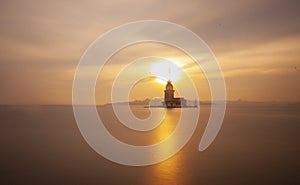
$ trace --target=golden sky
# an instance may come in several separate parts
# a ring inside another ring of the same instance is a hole
[[[14,0],[0,2],[0,21],[1,25],[0,34],[0,82],[1,86],[0,97],[0,104],[72,104],[72,82],[75,70],[80,58],[89,45],[101,34],[115,27],[128,22],[146,19],[152,19],[170,21],[185,26],[200,36],[213,51],[224,73],[227,89],[227,95],[229,100],[243,99],[253,101],[300,101],[300,73],[295,68],[300,69],[300,3],[296,0],[243,0],[239,1],[235,0],[222,1],[212,0],[203,1],[137,0],[117,1],[113,0],[107,1],[88,1]],[[107,90],[111,85],[114,76],[124,61],[128,61],[138,57],[153,53],[169,57],[178,58],[182,57],[176,49],[157,44],[146,44],[126,48],[113,56],[103,71],[101,82],[96,86],[97,102],[102,103],[109,102],[110,98]],[[163,85],[152,81],[148,81],[137,85],[132,92],[132,99],[141,99],[145,97],[162,96]],[[209,91],[204,76],[200,73],[191,73],[193,80],[200,82],[197,87],[202,101],[210,98]],[[139,89],[143,89],[148,86],[153,87],[153,92],[140,93]]]

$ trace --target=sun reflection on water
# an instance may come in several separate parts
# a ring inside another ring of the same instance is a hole
[[[180,167],[182,162],[183,164],[182,157],[183,156],[176,154],[167,160],[155,165],[151,168],[153,173],[152,178],[154,179],[149,179],[148,183],[149,182],[153,182],[153,185],[162,184],[182,184],[182,176],[179,175],[182,174],[182,170]],[[157,136],[160,140],[169,136],[174,130],[177,125],[178,122],[180,117],[180,109],[168,109],[164,120],[162,124],[156,133],[156,138]],[[161,153],[167,152],[174,149],[176,146],[175,140],[171,145],[165,146],[161,146],[160,151]]]

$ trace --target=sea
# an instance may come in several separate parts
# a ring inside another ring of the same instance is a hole
[[[274,102],[260,103],[237,102],[235,103],[228,103],[222,127],[214,141],[206,150],[199,152],[198,147],[208,121],[211,110],[211,104],[200,105],[200,113],[196,130],[185,146],[175,155],[160,163],[146,166],[126,166],[111,161],[98,154],[85,140],[80,131],[75,120],[72,106],[64,105],[36,105],[18,106],[6,105],[0,106],[0,180],[1,184],[21,185],[25,184],[36,185],[116,185],[120,184],[133,185],[250,185],[260,184],[264,185],[271,184],[293,185],[300,184],[300,103],[278,103]],[[110,133],[123,142],[133,145],[149,145],[161,141],[174,131],[177,125],[181,109],[171,109],[157,108],[166,111],[165,121],[153,131],[141,132],[131,130],[119,122],[110,105],[97,106],[98,113]],[[130,107],[135,116],[141,119],[147,118],[150,114],[149,108],[141,105],[134,105]]]

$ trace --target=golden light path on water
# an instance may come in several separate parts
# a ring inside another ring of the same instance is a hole
[[[99,112],[107,129],[119,140],[126,143],[134,145],[144,146],[160,142],[173,133],[178,123],[180,117],[180,113],[181,109],[168,109],[164,119],[158,127],[151,131],[146,132],[142,132],[134,131],[125,127],[122,123],[121,124],[113,114],[112,106],[99,106]],[[177,175],[184,173],[184,168],[181,168],[185,162],[184,156],[178,153],[170,158],[160,163],[145,168],[149,169],[147,176],[142,180],[147,184],[159,185],[160,184],[180,184],[185,180],[183,176]],[[150,114],[149,110],[143,106],[137,105],[133,105],[131,109],[135,116],[141,119],[147,118]],[[172,144],[162,146],[159,150],[159,152],[164,153],[170,151],[176,147],[176,140],[173,140]],[[150,158],[154,158],[157,157],[144,153]],[[180,140],[180,137],[176,138]],[[159,109],[164,109],[162,108],[156,108]]]
[[[152,169],[153,176],[155,180],[148,179],[149,181],[147,182],[153,182],[153,185],[162,184],[182,184],[183,179],[182,178],[179,174],[181,174],[183,169],[181,169],[179,164],[182,163],[181,158],[183,156],[179,155],[175,154],[175,155],[167,160],[152,166],[154,167]],[[163,139],[169,136],[174,130],[177,125],[178,122],[180,117],[180,109],[168,109],[165,118],[157,132],[155,133],[159,140]],[[164,153],[173,150],[176,145],[176,139],[175,141],[174,139],[172,144],[161,148],[160,152]]]

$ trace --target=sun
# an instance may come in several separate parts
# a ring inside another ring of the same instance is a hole
[[[164,84],[169,80],[170,80],[174,83],[176,83],[180,78],[182,74],[182,69],[177,65],[175,63],[163,60],[162,60],[153,64],[150,69],[150,73],[156,77],[156,81],[159,83]]]

